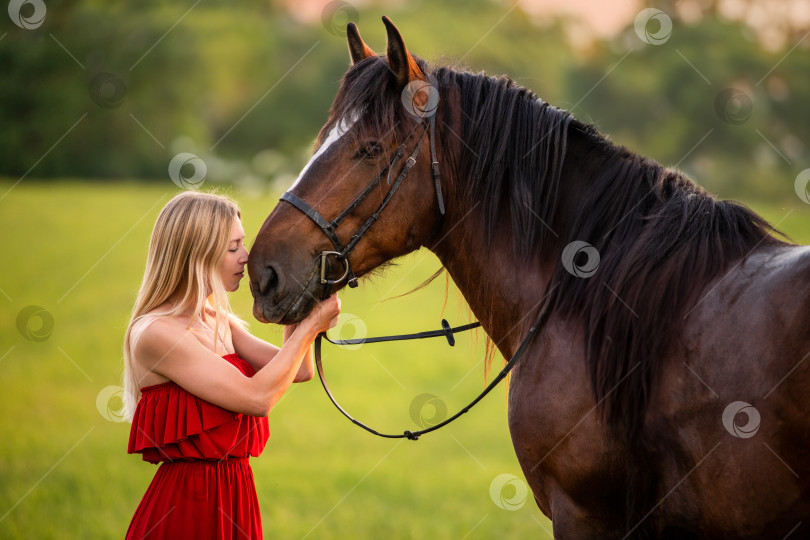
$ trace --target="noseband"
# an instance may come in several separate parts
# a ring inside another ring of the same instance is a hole
[[[416,163],[424,136],[428,135],[431,154],[431,168],[440,214],[444,216],[445,208],[441,188],[441,180],[435,144],[435,114],[415,125],[387,164],[375,177],[358,197],[331,222],[326,219],[308,203],[289,191],[285,192],[279,199],[294,206],[315,223],[333,244],[335,250],[323,250],[315,262],[315,268],[309,279],[304,285],[304,293],[312,277],[320,270],[320,282],[323,286],[322,299],[328,298],[331,294],[334,286],[339,284],[348,278],[348,285],[353,288],[358,284],[349,259],[350,254],[380,215]],[[380,205],[350,239],[345,247],[341,242],[336,231],[340,223],[357,208],[360,203],[377,187],[387,171],[387,184],[391,187]],[[416,128],[420,126],[425,126],[415,148],[407,159],[395,181],[391,183],[392,170],[405,153],[407,143]],[[344,266],[343,275],[337,279],[328,279],[327,274],[327,261],[330,256],[336,257]]]

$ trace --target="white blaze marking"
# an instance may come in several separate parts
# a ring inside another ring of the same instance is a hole
[[[347,121],[345,118],[340,119],[331,130],[326,138],[316,152],[304,167],[295,181],[287,191],[292,191],[305,175],[312,164],[322,155],[328,150],[331,145],[342,138],[351,128],[356,122],[358,117],[356,116]]]

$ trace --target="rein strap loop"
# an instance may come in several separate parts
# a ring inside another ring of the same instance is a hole
[[[443,329],[415,334],[346,340],[330,340],[324,332],[318,335],[314,344],[314,352],[316,368],[323,387],[330,400],[339,411],[354,424],[375,435],[385,438],[405,438],[416,441],[422,435],[436,430],[452,422],[467,412],[497,386],[517,364],[534,336],[537,329],[542,323],[547,314],[546,310],[542,309],[538,319],[528,332],[510,360],[488,386],[472,401],[452,416],[439,423],[424,429],[416,431],[406,430],[401,434],[384,434],[355,419],[344,409],[340,406],[331,391],[325,379],[321,357],[321,343],[323,338],[332,343],[341,344],[356,344],[407,339],[419,339],[423,337],[434,337],[446,335],[452,347],[454,343],[453,333],[481,326],[478,322],[454,328],[450,328],[446,320],[441,321]]]

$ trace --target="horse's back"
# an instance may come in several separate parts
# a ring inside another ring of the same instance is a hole
[[[736,264],[725,274],[707,286],[693,308],[684,315],[684,329],[681,343],[691,358],[710,360],[707,373],[716,372],[718,384],[729,387],[728,391],[747,392],[751,399],[780,391],[776,384],[782,382],[788,387],[801,381],[801,377],[782,381],[787,372],[795,368],[810,351],[810,246],[787,246],[781,245],[759,250]],[[751,377],[733,377],[727,368],[735,368],[740,375],[747,374]]]
[[[660,498],[669,494],[670,504],[660,506],[664,523],[669,517],[692,520],[709,536],[722,537],[783,538],[804,518],[804,526],[810,532],[810,462],[807,458],[810,441],[810,246],[769,246],[753,252],[708,286],[684,320],[683,331],[665,367],[647,422],[648,435],[659,444],[650,450],[659,458]]]

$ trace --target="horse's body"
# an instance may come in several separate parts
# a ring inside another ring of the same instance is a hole
[[[718,281],[708,300],[690,314],[675,347],[661,364],[657,391],[653,395],[645,421],[646,456],[636,464],[626,446],[606,432],[598,416],[585,367],[582,330],[577,324],[551,320],[532,360],[517,366],[510,385],[509,421],[516,452],[540,508],[553,519],[555,538],[621,538],[640,521],[653,537],[754,538],[782,538],[809,515],[807,476],[808,472],[807,365],[803,364],[779,384],[809,350],[807,309],[810,293],[806,277],[810,271],[810,250],[774,247],[755,254]],[[762,415],[759,430],[752,439],[735,438],[723,428],[722,417],[725,406],[740,399],[751,403]],[[657,481],[628,528],[623,510],[628,467],[640,467],[640,472]],[[786,320],[786,313],[805,313],[794,320]]]
[[[427,155],[419,154],[411,175],[348,259],[358,277],[393,258],[425,245],[439,257],[500,353],[509,359],[540,312],[545,314],[540,332],[512,374],[509,393],[509,424],[516,453],[540,509],[552,519],[556,538],[691,537],[720,538],[782,538],[786,535],[806,536],[810,530],[810,359],[810,248],[789,245],[772,238],[768,224],[743,207],[714,200],[684,177],[611,144],[569,116],[533,101],[526,91],[507,83],[444,69],[433,73],[442,95],[437,127],[446,215],[438,214]],[[398,33],[388,21],[388,58],[375,56],[350,26],[349,45],[355,66],[349,71],[319,140],[321,147],[292,190],[326,217],[337,216],[385,164],[385,159],[404,139],[412,150],[421,129],[396,111],[393,97],[426,69],[407,52]],[[295,207],[281,202],[268,217],[252,249],[249,264],[255,314],[260,320],[289,323],[303,319],[323,291],[312,270],[319,252],[331,247],[321,231]],[[592,242],[602,256],[598,271],[589,277],[576,277],[561,264],[561,250],[574,239]],[[385,184],[357,207],[336,232],[344,245],[385,196]],[[728,407],[736,401],[752,405],[760,421],[747,408],[748,432],[735,431],[742,423]],[[500,110],[484,110],[495,97],[511,100]],[[478,111],[498,118],[479,121]],[[526,128],[533,136],[519,137]]]

